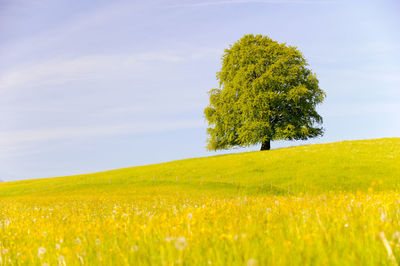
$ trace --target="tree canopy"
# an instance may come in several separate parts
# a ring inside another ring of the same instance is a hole
[[[207,130],[209,136],[207,149],[212,150],[228,149],[237,146],[248,146],[262,143],[261,150],[270,149],[270,141],[279,140],[303,140],[323,135],[322,118],[316,111],[316,105],[321,103],[325,96],[325,92],[319,88],[319,82],[316,76],[308,67],[307,62],[297,47],[289,46],[284,43],[279,43],[266,36],[249,34],[243,37],[223,52],[221,69],[217,74],[217,79],[220,87],[209,90],[209,104],[204,111],[209,126]]]

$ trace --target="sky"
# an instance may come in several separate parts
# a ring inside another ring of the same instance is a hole
[[[206,151],[207,127],[203,112],[208,103],[208,91],[218,86],[215,73],[220,69],[222,52],[245,34],[261,34],[300,49],[320,81],[320,86],[327,94],[326,100],[317,108],[324,120],[325,133],[323,137],[306,141],[284,141],[272,142],[272,148],[348,140],[390,137],[400,137],[400,1],[396,0],[320,0],[158,0],[140,1],[0,0],[0,179],[6,181],[87,173],[174,160],[228,153],[260,150],[258,146],[215,152]]]

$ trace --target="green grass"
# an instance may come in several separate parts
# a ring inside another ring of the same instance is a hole
[[[387,138],[381,139],[335,142],[336,143],[309,145],[271,150],[181,160],[158,164],[114,170],[90,174],[0,183],[0,197],[31,195],[43,195],[64,193],[71,194],[78,194],[86,191],[108,193],[124,190],[128,193],[144,194],[143,189],[169,193],[179,190],[201,195],[208,194],[231,194],[244,193],[252,195],[257,194],[282,195],[303,193],[318,194],[329,192],[350,191],[348,192],[365,191],[370,187],[372,182],[376,182],[375,190],[394,190],[400,188],[400,138]]]
[[[159,164],[115,170],[91,174],[0,183],[0,265],[239,265],[398,265],[400,261],[400,138],[351,141],[324,144],[183,160]]]

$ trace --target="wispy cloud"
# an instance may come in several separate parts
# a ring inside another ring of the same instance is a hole
[[[168,6],[171,7],[192,7],[213,6],[220,5],[241,4],[313,4],[330,3],[334,3],[335,1],[324,0],[320,1],[314,0],[218,0],[216,1],[198,1],[190,3],[178,4]]]
[[[141,9],[139,4],[124,2],[125,1],[120,2],[116,2],[91,9],[85,12],[78,12],[57,21],[57,23],[49,23],[39,31],[34,34],[27,34],[22,38],[15,41],[3,44],[0,51],[7,57],[12,57],[22,55],[30,55],[35,51],[44,47],[50,47],[54,49],[54,45],[62,45],[69,42],[71,40],[71,36],[75,36],[79,33],[86,32],[103,23],[111,21],[116,18],[123,16],[132,15],[132,11],[139,12]],[[28,12],[28,10],[23,10],[27,6],[20,4],[14,4],[16,10],[22,9],[24,12]]]
[[[105,136],[133,134],[170,131],[172,130],[196,128],[204,127],[204,121],[193,119],[191,120],[181,120],[137,122],[131,124],[111,125],[98,125],[78,126],[49,128],[5,131],[0,132],[0,152],[8,152],[16,149],[14,147],[24,144],[29,144],[42,142],[46,141],[67,139],[76,138],[99,137]]]
[[[371,117],[377,115],[385,116],[389,116],[392,114],[399,113],[400,109],[397,103],[391,102],[386,102],[382,103],[363,103],[365,104],[357,103],[335,103],[328,105],[324,107],[321,107],[324,111],[329,117],[346,117],[350,113],[355,116],[359,116],[370,115]]]
[[[113,73],[120,73],[124,71],[132,72],[135,69],[142,69],[160,63],[166,62],[172,64],[181,62],[187,60],[195,60],[208,55],[206,51],[187,55],[179,54],[172,52],[151,52],[136,54],[93,55],[70,58],[57,58],[39,62],[26,66],[20,66],[11,71],[0,74],[0,92],[5,90],[28,85],[31,86],[55,85],[77,80],[82,80],[100,78],[104,78],[106,74],[109,76]]]

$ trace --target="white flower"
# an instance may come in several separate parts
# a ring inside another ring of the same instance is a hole
[[[40,247],[38,250],[38,257],[41,258],[42,258],[44,254],[46,251],[46,249],[44,247]]]
[[[384,222],[387,220],[387,216],[385,212],[384,214],[383,210],[381,213],[380,219],[383,223]]]
[[[393,233],[392,238],[399,241],[400,243],[400,232],[398,231],[397,231]]]
[[[173,237],[172,237],[167,236],[165,239],[166,242],[170,242],[174,240],[176,239]]]
[[[65,260],[64,256],[60,255],[57,259],[60,265],[65,265]]]
[[[58,250],[61,248],[60,244],[55,244],[55,249]]]
[[[247,266],[258,266],[258,261],[254,259],[250,259],[249,261],[248,259]]]
[[[185,237],[178,237],[175,241],[175,246],[178,250],[182,250],[186,248],[187,244]]]

